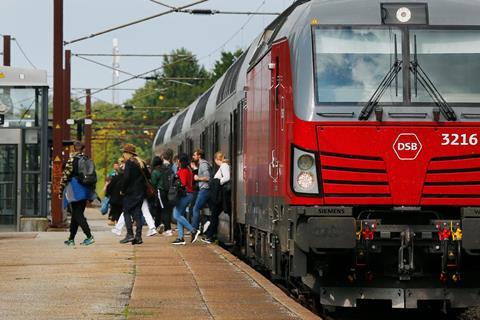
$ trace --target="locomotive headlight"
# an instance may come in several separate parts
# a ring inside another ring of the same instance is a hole
[[[300,169],[303,170],[309,170],[313,167],[314,163],[314,159],[311,155],[305,154],[298,158],[297,164]]]
[[[304,195],[315,196],[319,195],[319,184],[317,172],[317,156],[315,151],[303,150],[293,146],[292,153],[292,171],[291,180],[293,191],[298,194]]]
[[[311,172],[303,172],[299,174],[297,178],[297,183],[299,187],[305,190],[308,190],[312,188],[313,187],[315,178]]]

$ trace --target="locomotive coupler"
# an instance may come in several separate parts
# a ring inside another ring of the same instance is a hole
[[[413,238],[415,237],[415,233],[410,230],[412,229],[408,228],[405,231],[401,232],[401,245],[398,252],[398,272],[400,280],[410,280],[412,274],[414,270],[414,243]]]

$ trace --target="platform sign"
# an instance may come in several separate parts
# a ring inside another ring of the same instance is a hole
[[[422,145],[416,134],[412,133],[401,133],[397,138],[393,145],[393,149],[397,156],[401,160],[415,160],[421,152]]]

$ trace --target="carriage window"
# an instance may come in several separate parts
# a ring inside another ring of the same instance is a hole
[[[410,33],[411,60],[415,62],[415,55],[417,58],[418,65],[430,79],[446,101],[449,103],[469,103],[480,102],[480,30],[415,30]],[[421,79],[412,75],[411,79],[412,83],[412,102],[432,102],[431,98],[421,83]]]
[[[398,57],[401,61],[401,47],[402,39],[401,32],[394,28],[383,29],[375,28],[319,28],[314,28],[315,72],[316,100],[318,104],[333,103],[364,103],[369,100],[395,62],[396,52]],[[402,79],[401,71],[382,96],[381,103],[403,102]]]

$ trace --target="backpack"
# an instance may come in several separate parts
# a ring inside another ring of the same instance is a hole
[[[161,174],[157,188],[163,191],[167,191],[168,192],[171,186],[172,186],[175,179],[175,175],[172,169],[172,165],[170,164],[168,165],[162,165],[159,170]]]
[[[179,203],[180,199],[186,195],[186,190],[184,186],[182,184],[180,178],[176,174],[173,179],[172,183],[169,189],[168,188],[168,193],[167,198],[169,202],[172,206],[176,206]]]
[[[93,160],[84,155],[82,156],[78,156],[76,157],[77,161],[77,173],[76,177],[80,183],[86,186],[95,186],[97,181],[97,177],[95,167]]]

